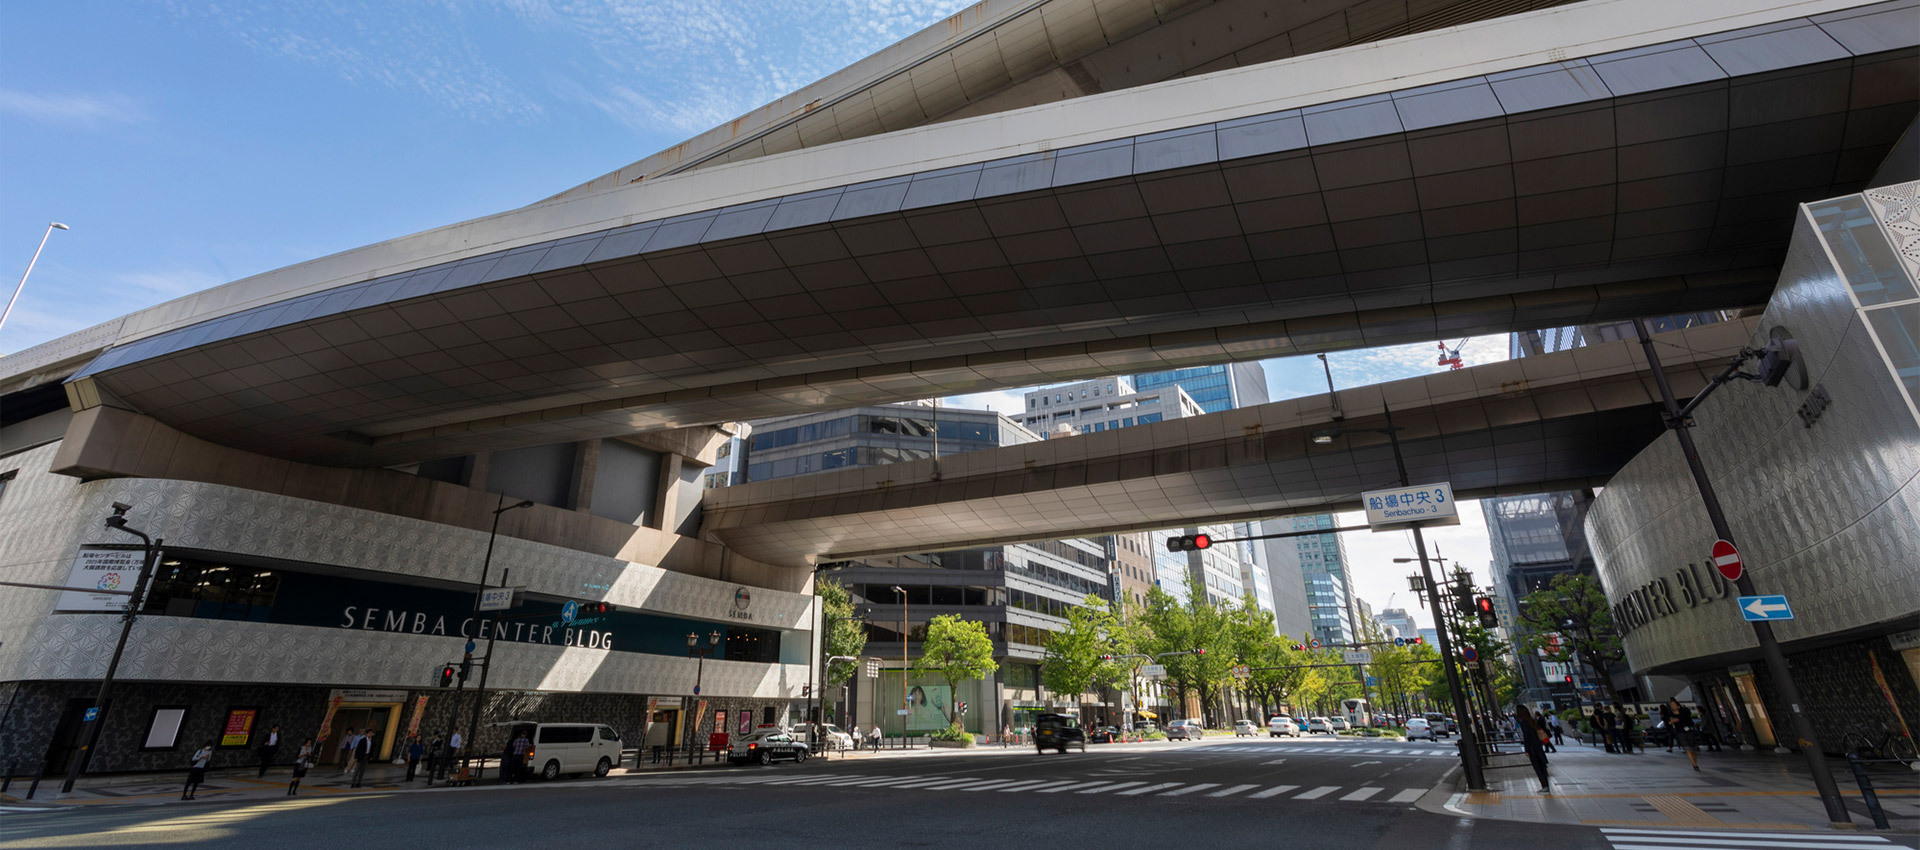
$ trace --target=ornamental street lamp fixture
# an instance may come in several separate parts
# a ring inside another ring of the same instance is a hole
[[[701,646],[700,635],[691,631],[686,637],[689,655],[697,659],[696,676],[696,683],[693,689],[693,696],[697,698],[701,694],[703,679],[704,659],[716,652],[721,640],[721,634],[716,629],[707,636],[706,646]],[[687,741],[689,760],[695,751],[695,739],[701,718],[694,711],[695,705],[690,701],[688,707],[690,719]]]

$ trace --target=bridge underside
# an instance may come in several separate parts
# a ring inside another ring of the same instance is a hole
[[[339,465],[385,465],[494,449],[1192,365],[1762,303],[1770,292],[1798,202],[1859,190],[1916,112],[1913,37],[1852,18],[1818,23],[1807,19],[1345,100],[743,203],[502,250],[367,280],[146,337],[111,349],[76,378],[76,402],[123,404],[203,439],[276,456]],[[1271,65],[1185,81],[1256,93]],[[1096,97],[1037,109],[1019,120],[1069,122]],[[671,180],[716,180],[748,163],[706,169]],[[783,164],[802,169],[831,147],[784,155]],[[1165,94],[1149,87],[1115,94],[1114,105]],[[967,120],[915,132],[969,133]],[[1289,62],[1355,61],[1339,52]]]
[[[705,491],[702,536],[755,559],[788,565],[898,552],[917,552],[1358,508],[1359,493],[1399,483],[1389,440],[1380,432],[1391,409],[1412,483],[1450,480],[1461,499],[1600,485],[1662,432],[1657,395],[1634,342],[1620,342],[1339,392],[1342,421],[1323,395],[1197,417],[944,457],[937,468],[931,460],[823,473]],[[1746,319],[1657,336],[1676,392],[1690,396],[1747,341],[1758,320]],[[1355,431],[1324,445],[1313,443],[1312,432],[1333,427]]]

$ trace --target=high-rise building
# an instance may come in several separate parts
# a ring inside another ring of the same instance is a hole
[[[1490,571],[1494,586],[1496,611],[1509,639],[1515,642],[1515,655],[1523,683],[1522,698],[1530,702],[1566,701],[1574,696],[1562,677],[1548,677],[1537,654],[1523,651],[1519,644],[1528,631],[1515,615],[1523,598],[1548,586],[1555,576],[1567,573],[1592,573],[1594,563],[1584,540],[1583,518],[1592,497],[1590,491],[1562,491],[1552,493],[1482,499],[1481,503],[1493,556]]]
[[[1164,386],[1150,391],[1136,392],[1126,377],[1118,376],[1063,385],[1040,388],[1025,393],[1026,411],[1017,418],[1029,429],[1047,438],[1103,431],[1198,415],[1207,412],[1189,395],[1177,385]]]
[[[867,612],[870,653],[887,661],[878,680],[859,679],[872,685],[856,696],[855,718],[898,734],[904,722],[917,735],[945,723],[939,710],[910,711],[905,720],[898,714],[898,695],[915,687],[932,707],[959,701],[993,709],[969,712],[963,721],[972,732],[990,731],[1002,724],[1023,725],[1048,709],[1039,692],[1038,664],[1051,633],[1065,627],[1067,613],[1091,594],[1111,599],[1113,546],[1106,540],[1074,539],[852,560],[822,574],[844,583]],[[996,412],[911,405],[881,405],[755,422],[745,461],[749,480],[761,481],[844,467],[874,466],[1036,441],[1040,436]],[[947,693],[944,683],[909,675],[903,684],[900,655],[915,656],[930,618],[951,613],[982,623],[993,641],[1000,669],[991,680],[967,684],[964,693]]]
[[[1275,558],[1275,563],[1296,564],[1306,590],[1311,636],[1326,642],[1348,642],[1355,634],[1352,600],[1348,598],[1350,587],[1343,544],[1338,534],[1328,532],[1274,540],[1270,549],[1291,549],[1290,557]],[[1283,518],[1265,521],[1270,533],[1335,528],[1335,518],[1331,513]],[[1330,599],[1324,595],[1330,592],[1338,594]]]
[[[1270,400],[1263,366],[1257,361],[1240,362],[1146,373],[1135,376],[1132,382],[1136,392],[1146,393],[1168,386],[1178,386],[1189,394],[1207,414],[1262,404]]]
[[[1380,611],[1374,619],[1390,632],[1386,637],[1413,638],[1419,636],[1419,629],[1408,611],[1400,608],[1388,608]]]

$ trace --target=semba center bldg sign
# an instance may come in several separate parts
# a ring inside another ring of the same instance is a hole
[[[1731,595],[1731,583],[1710,564],[1689,563],[1674,571],[1671,576],[1660,576],[1628,591],[1621,599],[1612,605],[1611,611],[1616,630],[1623,637],[1645,624]]]

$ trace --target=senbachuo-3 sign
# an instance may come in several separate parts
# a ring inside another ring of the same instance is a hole
[[[1450,483],[1440,482],[1364,492],[1362,498],[1369,525],[1376,528],[1417,523],[1430,526],[1458,525],[1459,521],[1456,505]]]

